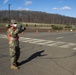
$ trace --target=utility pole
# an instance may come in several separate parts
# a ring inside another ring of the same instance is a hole
[[[9,25],[10,23],[10,18],[11,20],[10,15],[10,5],[12,4],[8,4],[8,8],[9,14]]]

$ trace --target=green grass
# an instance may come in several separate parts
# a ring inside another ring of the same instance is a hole
[[[0,27],[5,27],[6,25],[6,23],[0,23]]]
[[[20,22],[22,23],[18,23],[18,25],[22,24],[23,26],[28,27],[37,27],[41,28],[39,27],[44,28],[50,28],[51,30],[51,25],[57,26],[65,28],[66,25],[60,24],[51,24],[39,23],[30,23]],[[6,24],[9,24],[7,23],[0,23],[0,27],[6,27]],[[72,25],[72,29],[76,29],[76,26],[74,25]]]
[[[22,23],[18,23],[18,25],[21,24],[25,26],[28,25],[28,27],[36,27],[34,26],[41,27],[50,27],[51,25],[62,26],[63,27],[67,25],[55,24],[51,24],[39,23],[30,23],[20,22]],[[7,26],[5,25],[9,23],[1,23],[0,22],[0,27],[4,27]]]
[[[51,24],[39,23],[26,23],[22,22],[21,24],[25,26],[28,25],[28,27],[36,27],[34,26],[39,27],[51,27],[51,25],[59,26],[64,27],[67,25],[57,24]]]

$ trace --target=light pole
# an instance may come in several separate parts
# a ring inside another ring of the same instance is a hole
[[[10,5],[12,4],[8,4],[8,8],[9,14],[9,25],[10,23]]]

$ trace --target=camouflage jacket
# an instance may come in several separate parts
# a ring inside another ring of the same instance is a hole
[[[12,47],[19,46],[19,39],[18,32],[19,34],[19,29],[14,29],[10,27],[7,31],[7,37],[9,41],[9,47]]]

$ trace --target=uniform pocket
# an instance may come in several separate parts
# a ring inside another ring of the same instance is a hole
[[[15,56],[16,52],[15,47],[11,47],[9,50],[10,54],[11,57]]]

